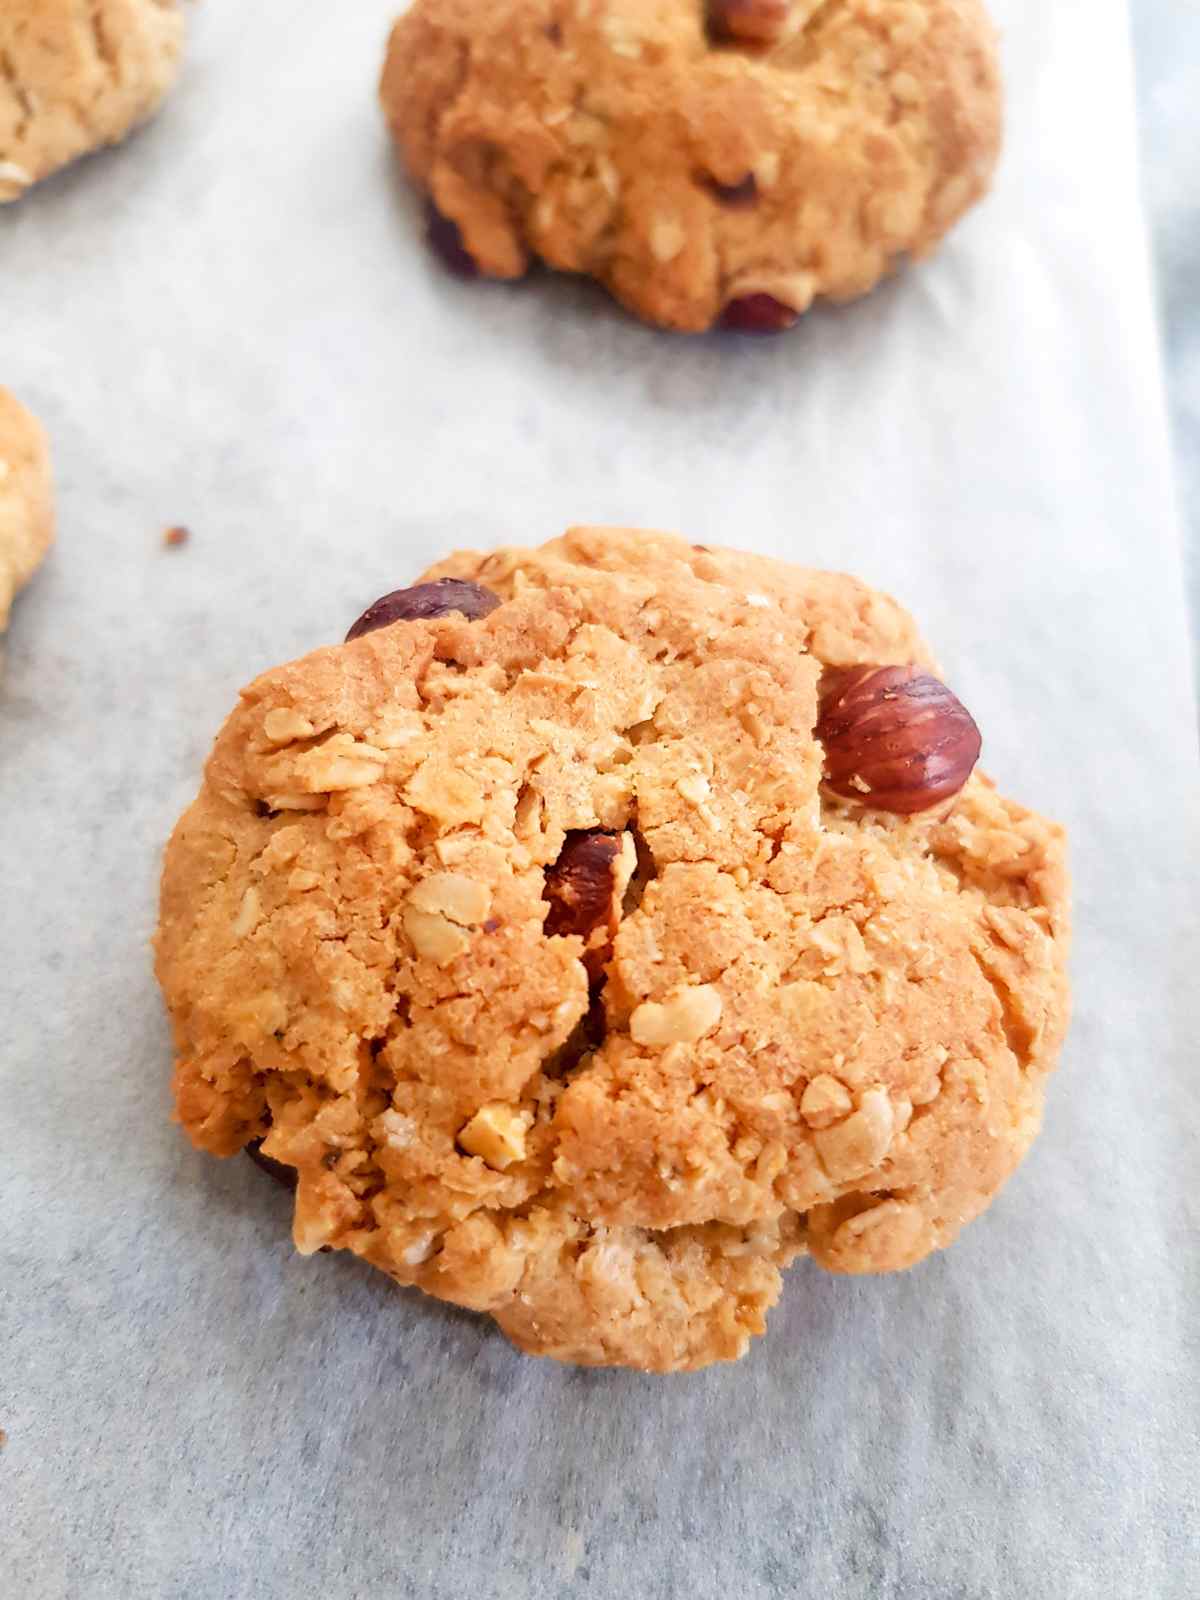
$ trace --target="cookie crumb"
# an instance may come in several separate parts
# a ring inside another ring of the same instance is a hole
[[[190,530],[184,525],[173,525],[165,530],[163,537],[164,545],[172,548],[181,546],[187,543],[191,538]]]

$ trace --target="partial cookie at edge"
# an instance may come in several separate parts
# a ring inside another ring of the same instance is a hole
[[[155,112],[176,78],[184,33],[183,12],[176,0],[92,0],[83,6],[72,0],[6,0],[0,12],[0,203],[18,199],[34,184],[77,158],[120,141]]]
[[[44,431],[38,421],[6,390],[0,387],[0,629],[6,627],[13,598],[38,567],[53,539],[54,519],[49,451]]]

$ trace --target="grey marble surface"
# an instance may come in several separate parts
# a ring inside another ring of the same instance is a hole
[[[1137,69],[1143,194],[1151,233],[1192,613],[1193,667],[1200,686],[1200,469],[1200,5],[1194,0],[1138,0],[1133,9],[1133,32]]]

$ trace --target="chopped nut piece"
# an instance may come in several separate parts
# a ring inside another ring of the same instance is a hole
[[[244,892],[239,910],[231,930],[236,939],[246,938],[258,925],[262,918],[260,899],[258,892],[255,888],[251,887]]]
[[[708,799],[711,793],[711,787],[708,780],[703,774],[694,773],[686,775],[677,781],[675,787],[683,798],[696,805],[701,805]]]
[[[596,176],[610,199],[616,199],[620,193],[621,183],[619,172],[611,160],[603,155],[598,155],[595,164]]]
[[[769,189],[777,182],[780,170],[780,157],[778,151],[762,151],[755,159],[753,173],[759,187],[763,189]]]
[[[281,745],[312,737],[316,731],[313,724],[299,712],[290,707],[272,707],[263,718],[263,730],[268,740],[274,744]]]
[[[602,25],[610,47],[614,53],[634,60],[639,59],[642,53],[642,43],[635,33],[630,29],[626,22],[618,18],[610,17],[605,19]]]
[[[675,259],[682,252],[686,239],[686,233],[682,225],[677,219],[670,217],[661,217],[652,224],[650,235],[650,248],[655,260],[664,265]]]
[[[439,967],[445,966],[469,948],[470,940],[459,927],[440,914],[426,912],[411,906],[404,913],[404,927],[418,954],[432,960]]]
[[[432,1255],[437,1233],[432,1229],[424,1231],[412,1239],[400,1252],[401,1259],[408,1266],[420,1265]]]
[[[349,744],[340,749],[332,742],[302,755],[296,760],[295,775],[315,792],[332,793],[370,786],[382,778],[382,754],[356,744]]]
[[[862,1094],[857,1110],[844,1120],[827,1129],[814,1132],[814,1143],[825,1170],[835,1182],[848,1182],[862,1177],[876,1167],[887,1152],[894,1130],[894,1116],[887,1092],[881,1088],[873,1088]]]
[[[389,1107],[379,1116],[376,1127],[376,1137],[389,1148],[395,1151],[402,1151],[411,1147],[417,1138],[418,1128],[414,1119]]]
[[[666,1047],[672,1044],[696,1042],[714,1029],[720,1021],[723,1008],[720,994],[710,984],[678,988],[663,1003],[644,1001],[633,1012],[630,1018],[630,1033],[636,1043],[656,1047]]]
[[[519,1112],[507,1103],[498,1101],[485,1104],[461,1130],[458,1137],[458,1144],[470,1154],[480,1157],[489,1167],[501,1171],[524,1159],[526,1151],[526,1136],[532,1124],[532,1114],[527,1111]]]
[[[457,770],[448,762],[432,756],[424,761],[407,784],[405,794],[408,803],[445,826],[457,826],[480,823],[485,809],[483,791],[478,781],[467,772]]]
[[[819,1074],[810,1081],[803,1094],[800,1104],[801,1114],[811,1128],[824,1129],[849,1114],[853,1105],[849,1092],[838,1079],[828,1074]]]
[[[0,164],[0,188],[10,185],[20,190],[31,186],[34,180],[32,174],[26,169],[13,161],[3,160]]]
[[[487,886],[462,874],[451,872],[433,873],[414,887],[408,897],[409,905],[421,912],[436,913],[465,926],[476,926],[486,921],[491,904],[491,893]]]
[[[304,811],[315,811],[325,807],[327,797],[323,794],[304,794],[288,791],[266,795],[262,802],[269,813],[289,810]]]

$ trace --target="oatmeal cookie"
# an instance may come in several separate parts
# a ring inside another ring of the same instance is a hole
[[[979,0],[695,0],[417,0],[393,27],[381,84],[382,105],[405,164],[436,207],[432,237],[453,265],[505,279],[521,276],[534,256],[558,270],[593,275],[638,317],[677,330],[700,332],[718,321],[755,332],[790,326],[818,295],[842,301],[864,294],[905,255],[924,256],[988,187],[1001,139],[1001,96],[994,31]]]
[[[0,9],[0,202],[17,199],[34,183],[84,154],[121,141],[132,129],[152,115],[175,80],[183,35],[183,14],[176,0],[5,0]]]
[[[6,626],[13,598],[38,567],[53,539],[54,519],[49,454],[44,432],[35,418],[6,390],[0,387],[0,631]]]
[[[222,1157],[262,1139],[262,1154],[296,1173],[294,1239],[301,1252],[347,1248],[406,1285],[491,1315],[521,1349],[570,1361],[669,1371],[740,1357],[780,1290],[780,1269],[804,1251],[829,1270],[858,1274],[906,1268],[950,1241],[993,1197],[1033,1141],[1067,1016],[1067,894],[1062,830],[1000,794],[974,767],[980,736],[899,605],[854,579],[648,533],[581,527],[540,548],[461,553],[369,609],[344,642],[268,672],[249,686],[216,741],[198,798],[177,825],[166,855],[156,964],[175,1028],[177,1114],[195,1145]]]

